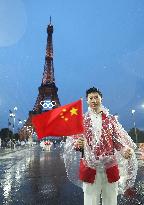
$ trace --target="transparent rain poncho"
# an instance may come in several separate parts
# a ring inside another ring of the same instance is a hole
[[[120,174],[120,178],[118,182],[119,186],[119,194],[123,194],[127,189],[133,186],[135,181],[138,167],[138,165],[135,153],[136,146],[127,132],[123,129],[122,125],[118,122],[117,118],[109,114],[106,108],[102,107],[103,114],[102,121],[102,127],[101,131],[95,128],[94,124],[92,121],[92,117],[93,113],[89,108],[88,112],[84,116],[84,126],[85,130],[84,134],[81,134],[72,136],[68,136],[66,142],[64,146],[63,156],[68,178],[76,185],[82,188],[83,184],[79,179],[79,165],[82,154],[80,151],[76,151],[76,140],[81,136],[84,140],[84,159],[88,167],[94,168],[99,170],[108,168],[118,164]],[[123,156],[124,151],[129,147],[133,150],[131,159],[125,159]]]

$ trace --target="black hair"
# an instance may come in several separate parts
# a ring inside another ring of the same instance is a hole
[[[90,89],[86,90],[86,97],[88,97],[88,94],[93,93],[98,93],[101,97],[102,99],[102,94],[100,90],[98,88],[92,87],[93,88],[88,88]]]

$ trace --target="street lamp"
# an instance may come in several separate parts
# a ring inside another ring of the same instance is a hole
[[[33,127],[31,126],[27,126],[29,127],[29,131],[30,135],[29,136],[29,140],[32,146],[33,136]]]
[[[134,108],[131,112],[132,112],[133,115],[135,112]]]
[[[135,134],[136,144],[137,142],[137,133],[135,119],[135,110],[133,108],[131,112],[132,113],[133,119],[134,128]]]
[[[18,125],[21,125],[22,124],[22,120],[19,119],[18,121]]]
[[[13,119],[13,127],[12,130],[13,128],[13,133],[14,135],[15,128],[15,124],[16,116],[16,112],[18,108],[15,106],[13,110],[15,111],[13,111],[9,110],[9,117]],[[9,124],[11,124],[10,121]]]
[[[15,130],[15,126],[16,114],[18,108],[15,106],[14,109],[14,120],[13,133]]]

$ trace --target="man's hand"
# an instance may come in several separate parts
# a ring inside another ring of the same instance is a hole
[[[81,149],[84,149],[84,139],[81,137],[79,137],[76,142],[76,146]]]
[[[122,156],[126,159],[130,159],[132,156],[133,150],[130,148],[126,148],[128,149],[124,150]]]

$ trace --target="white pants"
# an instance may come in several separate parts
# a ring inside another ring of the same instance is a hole
[[[95,182],[92,184],[83,182],[84,201],[84,205],[99,205],[100,203],[100,194],[102,197],[102,205],[117,205],[118,186],[118,182],[110,183],[108,182],[107,177],[104,171],[102,169],[101,171],[97,170]]]

